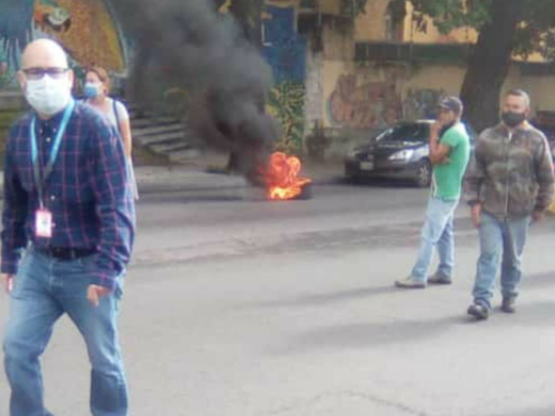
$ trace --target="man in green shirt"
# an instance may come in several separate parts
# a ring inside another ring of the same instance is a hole
[[[450,96],[442,100],[440,104],[438,120],[431,127],[429,143],[429,157],[433,167],[433,175],[432,190],[428,205],[418,257],[409,277],[396,281],[396,286],[403,288],[425,288],[427,283],[440,284],[450,284],[452,280],[452,273],[454,262],[454,241],[453,226],[454,212],[458,204],[461,195],[462,181],[468,162],[470,154],[470,141],[465,127],[461,122],[463,107],[458,97]],[[427,273],[436,246],[440,261],[438,269],[434,275],[428,278]]]

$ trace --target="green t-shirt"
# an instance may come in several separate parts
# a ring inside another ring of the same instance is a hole
[[[450,162],[435,165],[433,169],[433,194],[437,197],[449,200],[456,200],[460,198],[463,178],[470,156],[470,140],[465,127],[462,123],[457,123],[443,134],[439,143],[448,146],[451,148],[448,158]]]

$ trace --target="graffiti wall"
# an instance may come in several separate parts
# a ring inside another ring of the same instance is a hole
[[[15,75],[20,66],[20,55],[26,45],[34,39],[47,37],[58,41],[68,53],[71,65],[80,78],[83,74],[83,68],[92,64],[100,65],[114,74],[124,75],[127,70],[129,40],[124,37],[111,6],[111,0],[0,0],[0,89],[17,88]],[[266,5],[262,20],[263,54],[273,70],[275,85],[269,97],[268,111],[278,119],[282,125],[283,135],[276,147],[284,150],[301,151],[304,132],[305,63],[306,41],[296,33],[295,3],[289,0],[272,0]],[[233,0],[214,0],[219,11],[223,13],[228,12]]]
[[[282,133],[279,143],[276,143],[276,149],[288,153],[299,153],[302,149],[302,140],[304,133],[304,114],[303,110],[304,104],[305,89],[304,84],[290,81],[284,81],[272,89],[268,99],[268,113],[281,123]]]
[[[385,127],[392,124],[401,117],[402,107],[400,95],[397,91],[395,78],[391,77],[383,81],[365,81],[363,76],[356,74],[345,74],[339,76],[334,90],[328,100],[327,106],[328,118],[332,125],[338,127],[345,127],[355,129],[373,129]]]
[[[298,36],[295,30],[295,10],[292,5],[285,3],[281,5],[267,5],[263,18],[263,53],[273,71],[275,86],[271,92],[268,104],[268,112],[276,118],[282,124],[283,136],[276,146],[281,150],[292,152],[300,152],[302,148],[302,141],[304,133],[304,123],[305,63],[306,43],[304,39]]]
[[[69,54],[72,66],[78,69],[91,64],[99,65],[116,74],[122,74],[126,72],[127,50],[123,36],[109,2],[105,0],[9,0],[0,2],[0,88],[12,87],[15,82],[14,74],[19,67],[20,54],[26,45],[34,39],[47,37],[58,41]]]
[[[400,119],[411,120],[435,117],[438,101],[447,93],[442,89],[437,89],[417,86],[411,84],[411,79],[404,76],[394,69],[389,68],[379,71],[368,69],[344,73],[336,77],[335,85],[326,102],[327,124],[332,127],[365,130],[381,129],[391,125]]]

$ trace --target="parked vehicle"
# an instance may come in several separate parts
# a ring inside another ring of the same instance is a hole
[[[345,160],[345,173],[348,178],[355,180],[366,178],[384,178],[409,180],[421,187],[429,187],[431,180],[431,165],[429,159],[428,141],[432,120],[423,120],[414,122],[400,122],[370,140],[367,144],[355,147],[347,156]]]
[[[347,156],[344,163],[346,176],[353,181],[369,178],[397,179],[409,181],[420,187],[427,187],[431,184],[432,168],[429,158],[429,144],[430,128],[435,120],[419,120],[399,122],[370,140],[367,144],[355,147]],[[467,126],[472,139],[473,134]]]

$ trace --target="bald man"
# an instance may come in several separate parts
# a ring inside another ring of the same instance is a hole
[[[1,266],[3,286],[10,295],[10,310],[4,341],[5,369],[11,387],[10,416],[54,416],[44,408],[42,378],[39,359],[48,344],[55,322],[66,313],[84,338],[91,363],[91,411],[94,416],[128,416],[127,388],[118,340],[116,320],[119,300],[122,294],[122,279],[131,254],[135,220],[132,193],[129,185],[123,146],[116,133],[104,118],[92,108],[74,101],[71,92],[74,75],[68,68],[67,56],[59,45],[49,40],[39,40],[29,44],[22,56],[22,68],[17,77],[32,111],[17,121],[10,131],[5,151],[4,196]]]

